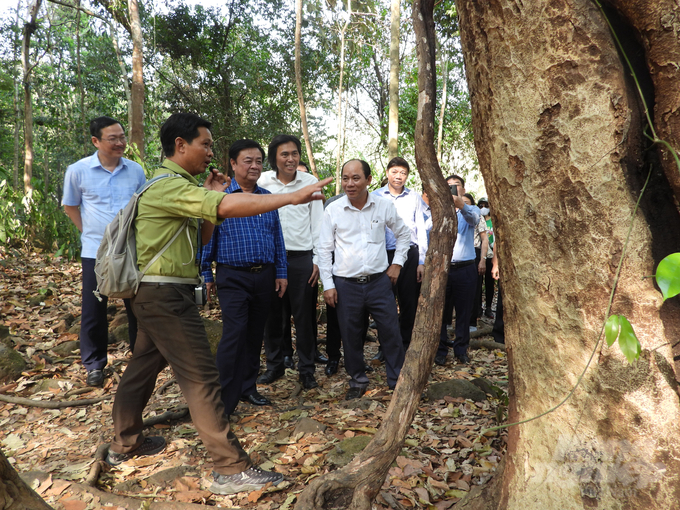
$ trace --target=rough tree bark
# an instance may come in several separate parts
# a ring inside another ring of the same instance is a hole
[[[440,59],[442,71],[442,79],[443,83],[442,88],[442,93],[437,138],[437,157],[439,161],[441,161],[442,155],[443,127],[447,103],[448,64],[448,52],[442,51],[440,49]]]
[[[22,79],[24,95],[24,147],[25,151],[24,162],[24,192],[29,202],[31,201],[33,188],[31,182],[33,171],[34,154],[33,147],[33,118],[31,84],[31,76],[32,68],[30,64],[30,42],[32,35],[36,29],[37,17],[42,1],[43,0],[35,0],[29,6],[29,19],[24,26],[21,56],[22,64]]]
[[[438,342],[449,263],[455,239],[456,218],[450,193],[439,167],[434,147],[434,128],[436,83],[435,76],[435,46],[433,12],[434,0],[415,0],[413,7],[413,17],[417,38],[417,48],[419,64],[418,85],[419,90],[418,115],[415,133],[416,147],[416,162],[432,208],[434,223],[431,234],[417,316],[412,339],[396,388],[379,430],[366,448],[345,467],[314,480],[299,497],[296,509],[347,508],[353,510],[368,510],[384,481],[390,466],[400,451],[418,405],[432,367]]]
[[[133,45],[132,63],[131,108],[131,123],[129,127],[130,137],[130,144],[136,147],[139,153],[140,159],[144,159],[145,152],[144,141],[144,103],[145,89],[143,75],[143,40],[138,1],[136,0],[128,0],[128,7],[130,22],[130,32]]]
[[[531,418],[558,404],[573,388],[597,345],[596,354],[579,387],[565,404],[543,418],[510,428],[505,470],[488,493],[472,495],[461,508],[525,509],[530,508],[677,509],[680,505],[680,407],[670,342],[680,336],[680,307],[677,299],[664,302],[649,276],[662,256],[680,249],[680,223],[671,183],[654,150],[645,152],[644,121],[639,98],[601,11],[592,0],[560,0],[540,2],[458,0],[462,43],[471,101],[476,150],[491,202],[499,249],[508,352],[511,423]],[[655,0],[633,2],[619,2],[623,16],[609,5],[607,15],[628,45],[647,98],[655,102],[657,128],[679,146],[677,72],[670,63],[679,50],[678,25],[664,21],[680,19],[679,4],[665,1],[662,16]],[[627,316],[643,346],[640,359],[630,366],[617,348],[598,342],[631,218],[635,220],[611,312]],[[651,180],[638,212],[634,214],[635,204],[651,166]],[[643,41],[646,57],[636,41]]]
[[[9,510],[13,509],[42,510],[51,510],[51,507],[22,480],[0,450],[0,508]]]
[[[400,0],[392,0],[391,5],[391,26],[390,49],[390,70],[389,93],[389,114],[388,137],[388,157],[390,160],[398,155],[398,131],[399,109],[399,82],[400,62],[399,57],[400,35]]]
[[[316,167],[308,129],[306,111],[302,86],[301,65],[301,36],[302,14],[302,0],[296,0],[295,4],[296,12],[295,43],[295,72],[297,92],[300,109],[302,128],[309,165],[312,173],[318,180],[319,177]]]

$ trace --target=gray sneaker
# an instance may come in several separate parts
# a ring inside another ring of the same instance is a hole
[[[214,480],[209,489],[213,494],[224,495],[257,490],[262,488],[267,484],[277,485],[284,479],[282,474],[263,470],[258,467],[251,467],[244,471],[231,475],[222,475],[213,471]]]
[[[106,460],[107,463],[113,466],[116,466],[134,457],[153,455],[159,453],[165,449],[166,443],[165,439],[161,436],[153,436],[149,437],[146,437],[141,445],[137,448],[127,453],[116,453],[109,450]]]

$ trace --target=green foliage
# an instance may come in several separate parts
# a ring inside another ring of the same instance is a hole
[[[605,336],[608,346],[611,347],[617,339],[622,352],[630,364],[639,358],[641,351],[641,346],[639,341],[636,336],[632,326],[625,316],[615,315],[610,316],[605,325]]]
[[[655,276],[657,284],[661,290],[665,300],[680,294],[680,253],[673,253],[664,258],[658,265],[656,274]]]

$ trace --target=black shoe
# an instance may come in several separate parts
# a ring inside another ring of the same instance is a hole
[[[284,370],[271,370],[267,369],[263,374],[259,376],[257,380],[257,384],[269,384],[277,380],[283,376],[285,372]]]
[[[300,377],[300,381],[304,389],[312,389],[318,387],[318,384],[315,378],[312,374],[301,374]]]
[[[249,395],[241,395],[240,400],[244,402],[248,402],[254,405],[259,406],[272,405],[272,402],[267,398],[263,396],[257,392],[255,392]]]
[[[454,340],[446,338],[448,339],[441,342],[447,347],[452,348],[453,348],[454,344]]]
[[[86,382],[87,386],[94,387],[102,387],[104,379],[104,375],[102,370],[95,369],[95,370],[88,371],[87,376]]]
[[[162,452],[166,445],[166,442],[164,438],[160,436],[154,436],[152,437],[146,437],[141,445],[134,450],[127,453],[116,453],[109,450],[106,460],[109,465],[116,466],[134,457],[153,455]]]
[[[329,359],[321,354],[317,352],[315,355],[314,359],[315,363],[320,364],[327,364],[329,361]]]
[[[371,366],[367,364],[365,364],[364,369],[366,373],[370,373],[375,371],[375,369]]]
[[[283,363],[285,368],[295,369],[295,363],[292,357],[293,356],[284,356],[284,360]]]
[[[434,361],[436,365],[443,366],[445,366],[447,357],[446,355],[440,355],[436,356]]]
[[[492,311],[491,310],[487,308],[484,313],[484,316],[491,319],[494,319],[494,315]]]
[[[466,355],[468,354],[463,354],[461,355],[456,357],[460,364],[469,364],[470,362],[470,358]]]
[[[329,377],[338,372],[339,365],[339,361],[331,360],[330,360],[327,365],[325,369],[325,374]]]
[[[351,387],[348,391],[345,397],[345,400],[350,400],[357,399],[362,397],[366,391],[366,389],[365,388],[361,388]]]
[[[283,479],[283,475],[279,473],[269,472],[256,467],[251,467],[244,471],[231,475],[223,475],[213,472],[214,481],[208,490],[214,494],[225,495],[248,491],[253,491],[264,488],[268,483],[278,485]]]
[[[384,362],[385,359],[383,351],[380,349],[379,349],[375,356],[370,360],[375,361]]]

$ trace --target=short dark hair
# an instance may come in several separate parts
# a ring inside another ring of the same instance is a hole
[[[115,124],[123,125],[119,121],[111,117],[106,116],[102,116],[91,120],[89,128],[91,136],[101,139],[101,130]]]
[[[471,205],[476,205],[474,197],[470,194],[469,193],[465,193],[463,196],[468,198],[471,202]]]
[[[291,142],[295,143],[299,153],[301,153],[301,143],[299,139],[293,135],[289,135],[281,134],[274,137],[268,147],[268,161],[269,165],[272,170],[277,171],[276,158],[277,154],[277,150],[280,145]]]
[[[309,168],[308,164],[301,160],[300,159],[298,166],[302,166],[308,170],[309,172]]]
[[[242,150],[253,148],[257,148],[261,153],[263,160],[265,159],[265,153],[263,149],[259,143],[253,140],[249,139],[241,139],[231,144],[228,151],[230,159],[236,161],[239,154]]]
[[[402,167],[406,169],[408,174],[409,172],[410,174],[410,167],[408,163],[404,158],[399,157],[395,157],[391,159],[387,165],[387,170],[388,170],[393,167]]]
[[[371,170],[370,166],[366,161],[358,159],[353,159],[346,161],[343,165],[341,170],[341,174],[344,173],[344,167],[349,163],[353,161],[357,161],[360,162],[365,178],[368,178],[371,174]]]
[[[461,177],[459,175],[453,174],[451,175],[449,175],[446,179],[446,181],[448,181],[452,179],[456,179],[460,181],[464,188],[465,184],[465,180]]]
[[[167,157],[173,156],[175,151],[175,140],[179,137],[191,144],[193,140],[199,136],[199,127],[204,127],[210,131],[212,123],[193,113],[174,113],[163,124],[160,129],[160,138],[163,151]]]

